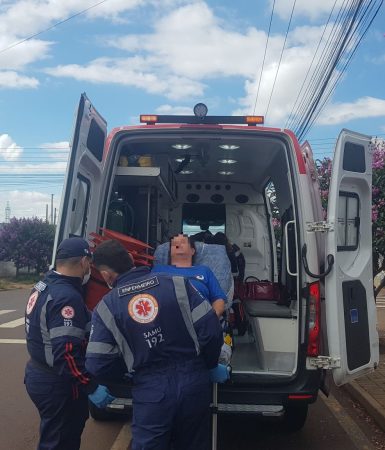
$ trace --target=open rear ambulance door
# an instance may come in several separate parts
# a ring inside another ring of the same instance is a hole
[[[376,307],[373,293],[371,200],[372,180],[372,159],[370,137],[343,129],[338,139],[334,155],[328,205],[328,222],[334,228],[327,233],[326,252],[334,256],[334,267],[325,279],[326,315],[329,355],[332,361],[334,382],[338,385],[344,384],[376,367],[379,360],[379,351],[378,334],[376,328]]]
[[[107,130],[107,123],[98,113],[85,94],[82,93],[79,104],[66,174],[62,197],[57,231],[55,239],[54,254],[57,246],[63,239],[74,236],[87,238],[90,232],[97,231],[99,222],[99,209],[101,193],[103,166],[103,153]]]

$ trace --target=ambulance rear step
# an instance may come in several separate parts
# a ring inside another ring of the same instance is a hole
[[[216,408],[217,413],[221,414],[234,413],[241,413],[257,415],[261,415],[265,417],[282,417],[285,411],[283,405],[264,405],[242,404],[229,404],[219,403]],[[211,407],[214,411],[214,407],[212,404]]]

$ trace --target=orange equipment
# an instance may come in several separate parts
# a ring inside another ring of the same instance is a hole
[[[102,235],[95,233],[90,233],[90,243],[93,244],[90,251],[92,251],[101,243],[107,240],[114,239],[118,241],[126,248],[128,253],[132,256],[135,266],[151,266],[154,257],[147,253],[153,248],[145,243],[131,237],[115,231],[103,228],[101,228]],[[92,265],[91,272],[91,276],[86,289],[86,306],[92,311],[105,294],[109,293],[109,289],[99,271]]]

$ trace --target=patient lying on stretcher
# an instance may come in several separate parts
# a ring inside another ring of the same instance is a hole
[[[190,280],[191,284],[210,302],[218,317],[222,316],[225,310],[226,295],[221,288],[218,281],[210,268],[204,265],[193,265],[193,258],[195,254],[195,247],[193,242],[187,235],[179,234],[171,239],[170,244],[170,265],[155,265],[152,272],[160,272],[182,276]]]

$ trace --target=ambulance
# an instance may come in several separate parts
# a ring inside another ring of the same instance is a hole
[[[230,380],[219,387],[216,409],[218,414],[247,414],[279,420],[288,430],[298,430],[304,425],[310,404],[316,401],[319,390],[326,388],[327,374],[332,374],[335,384],[339,386],[373,370],[379,363],[379,347],[373,291],[371,221],[372,151],[371,137],[342,129],[335,146],[327,215],[322,210],[317,171],[309,143],[300,144],[291,130],[265,127],[261,116],[211,116],[205,104],[199,103],[188,116],[142,115],[138,125],[117,127],[107,133],[107,124],[84,93],[79,104],[66,175],[56,235],[55,246],[66,237],[103,234],[102,229],[108,229],[141,241],[154,249],[179,233],[191,235],[204,231],[225,233],[230,242],[237,245],[245,258],[245,275],[279,287],[279,298],[250,299],[242,305],[247,326],[242,334],[234,330]],[[110,387],[119,400],[107,407],[108,411],[128,411],[132,403]]]

